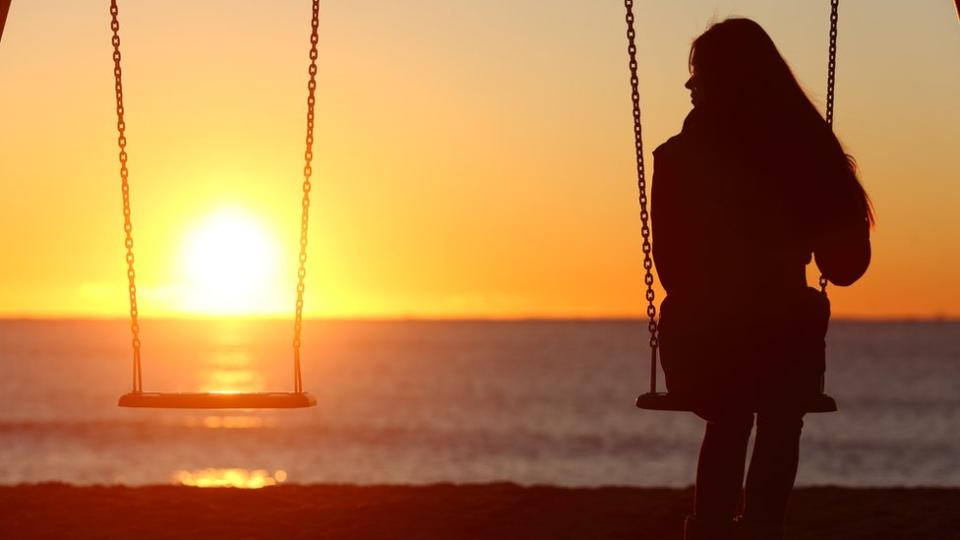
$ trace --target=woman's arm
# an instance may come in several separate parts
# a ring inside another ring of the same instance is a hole
[[[822,273],[830,282],[840,286],[849,286],[859,279],[866,271],[871,259],[871,249],[869,237],[869,223],[865,215],[862,219],[850,223],[837,224],[823,231],[818,240],[815,250],[815,260]]]
[[[833,181],[821,208],[821,215],[814,217],[817,224],[814,240],[814,254],[816,262],[823,275],[831,282],[840,286],[848,286],[858,280],[868,268],[871,258],[870,231],[870,221],[868,203],[852,172],[847,171],[850,177],[838,178]]]

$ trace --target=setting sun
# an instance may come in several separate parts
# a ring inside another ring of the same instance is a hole
[[[179,263],[182,292],[182,309],[199,314],[232,315],[259,314],[276,311],[283,300],[278,284],[278,269],[281,251],[274,235],[256,216],[241,209],[227,208],[212,212],[190,229],[182,244]]]

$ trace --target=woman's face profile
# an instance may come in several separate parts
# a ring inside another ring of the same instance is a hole
[[[691,68],[691,73],[689,78],[686,82],[684,86],[691,91],[691,101],[694,107],[699,107],[703,105],[704,101],[704,93],[701,80],[697,75],[694,69]]]

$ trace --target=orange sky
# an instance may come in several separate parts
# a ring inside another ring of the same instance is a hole
[[[308,316],[480,316],[627,316],[643,314],[640,238],[633,166],[622,5],[618,2],[525,0],[475,2],[417,1],[324,2],[321,11],[316,169],[307,286]],[[143,316],[193,315],[178,268],[200,222],[227,208],[252,216],[275,243],[277,273],[259,288],[274,296],[247,311],[264,315],[293,311],[310,3],[239,3],[223,1],[120,2],[135,239]],[[117,316],[127,313],[107,3],[14,0],[0,50],[0,316]],[[914,2],[846,2],[841,5],[836,130],[858,162],[877,211],[874,266],[857,286],[832,292],[835,315],[862,317],[960,317],[960,210],[960,165],[955,148],[960,130],[960,28],[951,1],[927,0]],[[684,88],[688,43],[712,21],[732,15],[751,16],[767,28],[814,99],[823,102],[829,2],[698,1],[638,2],[641,91],[647,152],[678,130],[690,101]]]

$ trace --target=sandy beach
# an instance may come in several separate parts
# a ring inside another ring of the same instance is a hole
[[[19,539],[62,538],[135,538],[139,539],[184,538],[222,539],[273,538],[378,539],[480,539],[489,538],[678,539],[680,518],[690,509],[691,490],[620,488],[573,489],[549,487],[523,487],[511,484],[406,486],[289,485],[256,490],[195,488],[171,486],[135,487],[76,487],[60,483],[0,487],[0,538]],[[857,489],[825,487],[797,489],[792,500],[787,539],[960,539],[960,489]]]

